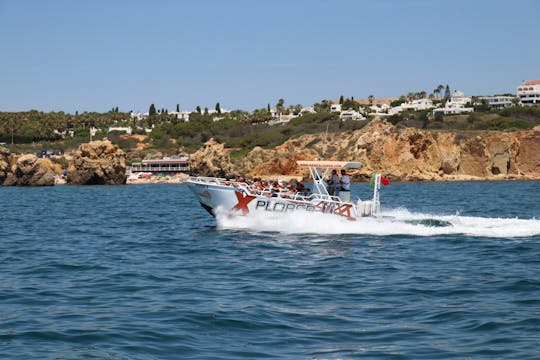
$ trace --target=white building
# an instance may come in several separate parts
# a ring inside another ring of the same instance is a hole
[[[316,113],[316,112],[313,106],[309,106],[309,107],[302,108],[300,112],[300,115]]]
[[[414,111],[426,110],[431,109],[436,107],[430,99],[425,98],[423,99],[417,99],[405,102],[397,106],[387,108],[386,111],[389,115],[394,115],[402,112],[407,110]]]
[[[370,113],[381,114],[387,113],[390,108],[390,105],[386,104],[381,104],[379,105],[373,105],[369,106]]]
[[[436,109],[432,112],[435,114],[441,112],[446,115],[466,113],[470,113],[474,111],[474,107],[467,107],[466,105],[471,103],[472,99],[471,97],[467,96],[463,93],[459,91],[455,91],[450,100],[446,102],[445,107]]]
[[[389,108],[387,113],[390,115],[394,115],[402,112],[403,110],[402,106],[401,105],[397,105],[399,106],[396,106]]]
[[[132,129],[129,125],[128,127],[109,127],[108,133],[109,131],[109,133],[113,131],[126,132],[127,134],[131,134],[132,133]]]
[[[130,112],[130,117],[135,120],[141,120],[147,117],[148,116],[147,112],[146,114],[143,114],[139,112],[138,113]]]
[[[339,118],[344,121],[347,120],[366,120],[366,118],[361,114],[357,111],[352,109],[348,109],[340,112]]]
[[[522,105],[527,106],[540,105],[540,80],[529,81],[524,83],[517,88],[517,95]]]
[[[172,112],[168,113],[171,115],[175,115],[177,119],[181,120],[185,122],[189,122],[189,119],[190,113],[186,111],[182,111],[178,112],[174,111],[176,112]]]
[[[272,118],[269,122],[270,125],[280,124],[283,123],[287,123],[294,118],[298,117],[296,116],[298,115],[290,114],[278,114],[277,116]]]
[[[331,104],[330,109],[331,112],[341,112],[342,110],[341,104]]]
[[[489,109],[497,110],[506,108],[511,107],[515,104],[513,102],[515,98],[516,97],[510,96],[504,96],[500,95],[502,96],[486,96],[478,97],[478,100],[483,101],[485,101],[486,105],[490,108]]]
[[[415,111],[431,109],[435,107],[430,99],[425,98],[423,99],[417,99],[409,101],[410,102],[403,103],[400,105],[403,111],[404,110],[411,110]]]

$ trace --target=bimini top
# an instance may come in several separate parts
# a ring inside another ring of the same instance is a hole
[[[297,164],[301,167],[309,168],[313,167],[320,168],[330,168],[351,169],[358,169],[363,165],[359,162],[338,161],[322,160],[307,160],[305,161],[297,161]]]

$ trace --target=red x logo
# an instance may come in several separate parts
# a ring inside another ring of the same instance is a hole
[[[249,211],[248,206],[249,202],[256,198],[255,197],[255,196],[248,195],[244,196],[241,192],[235,190],[235,194],[237,198],[238,202],[232,209],[233,210],[241,210],[244,216],[245,215],[249,213]]]

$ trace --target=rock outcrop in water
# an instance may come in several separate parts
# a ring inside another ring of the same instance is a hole
[[[17,159],[15,164],[12,168],[10,172],[7,173],[3,182],[3,186],[52,186],[55,182],[55,177],[54,166],[49,159],[42,159],[32,154],[28,154],[22,156]],[[0,164],[0,168],[4,166]],[[1,169],[0,172],[4,172]]]
[[[2,185],[10,172],[11,172],[10,157],[10,151],[4,147],[0,147],[0,185]]]
[[[350,172],[357,179],[366,179],[374,172],[382,173],[393,180],[410,181],[425,180],[432,181],[521,179],[525,180],[540,179],[540,127],[531,130],[510,132],[490,131],[462,131],[458,132],[421,130],[413,128],[400,129],[384,121],[374,120],[358,131],[335,134],[329,134],[326,145],[324,141],[325,134],[305,135],[288,141],[274,149],[255,148],[244,158],[231,160],[223,146],[214,142],[199,150],[197,158],[210,165],[204,168],[203,175],[215,175],[219,173],[242,173],[252,176],[272,177],[279,175],[299,176],[303,171],[296,166],[295,160],[320,158],[338,160],[360,161],[364,165],[361,169]],[[193,168],[195,172],[201,169],[200,165]]]
[[[73,158],[73,166],[68,178],[68,183],[82,185],[112,185],[125,184],[127,179],[126,170],[126,154],[120,149],[107,140],[95,141],[80,145]]]

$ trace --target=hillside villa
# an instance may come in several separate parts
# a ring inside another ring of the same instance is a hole
[[[522,105],[527,106],[540,105],[540,80],[533,80],[525,82],[517,87],[517,95]]]
[[[470,113],[474,111],[474,107],[467,107],[468,104],[471,104],[473,97],[465,96],[463,92],[455,91],[451,97],[449,101],[447,101],[444,107],[435,109],[433,111],[434,114],[438,113],[442,113],[446,115],[452,115],[466,113]]]

